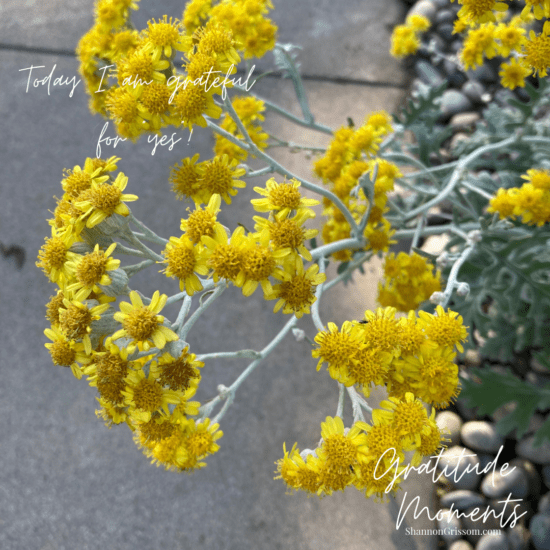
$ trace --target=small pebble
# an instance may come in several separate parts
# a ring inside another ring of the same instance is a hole
[[[496,431],[494,427],[491,423],[482,421],[471,421],[464,424],[461,429],[461,437],[464,444],[473,450],[490,453],[497,453],[503,444],[503,438]]]
[[[513,528],[509,528],[507,532],[510,548],[510,550],[528,550],[531,536],[527,528],[522,525],[518,523]]]
[[[478,104],[482,103],[482,95],[484,94],[485,90],[483,86],[480,82],[469,80],[462,86],[461,91],[474,103]]]
[[[418,76],[422,81],[431,86],[439,86],[444,80],[443,75],[435,68],[424,60],[420,60],[415,63],[415,70]]]
[[[541,477],[534,465],[529,461],[525,459],[519,458],[515,458],[509,462],[509,468],[518,467],[522,469],[526,474],[528,478],[529,482],[529,492],[532,498],[536,498],[540,495],[541,489]]]
[[[447,119],[458,113],[470,111],[472,107],[471,101],[461,92],[457,90],[446,90],[442,95],[440,107],[442,112],[442,116]]]
[[[527,436],[517,443],[516,448],[516,454],[531,461],[536,464],[550,464],[550,441],[544,441],[541,446],[535,447],[534,444],[534,436]]]
[[[453,446],[442,453],[439,462],[439,466],[442,471],[446,467],[447,478],[456,489],[463,489],[468,490],[475,489],[481,477],[479,470],[479,459],[472,450],[459,446]]]
[[[542,474],[543,480],[545,484],[549,489],[550,487],[550,465],[546,466],[544,466],[542,470]]]
[[[453,24],[444,23],[437,26],[437,31],[440,36],[449,43],[454,37],[453,32]]]
[[[462,521],[463,529],[468,530],[466,537],[471,543],[476,544],[482,536],[483,530],[495,530],[500,529],[500,521],[492,514],[487,514],[487,518],[484,522],[484,515],[488,508],[475,508],[470,508],[461,513],[467,514],[459,519]],[[470,518],[473,513],[474,519]]]
[[[435,34],[431,34],[428,41],[429,47],[431,49],[432,49],[436,52],[444,52],[446,48],[446,44],[445,42],[439,35]]]
[[[463,423],[459,415],[451,411],[444,411],[437,414],[435,418],[436,423],[440,430],[448,431],[446,437],[450,439],[449,446],[454,446],[460,444],[460,430]]]
[[[537,512],[541,514],[545,514],[550,515],[550,492],[542,496],[538,504]]]
[[[474,127],[476,122],[480,119],[480,115],[476,112],[468,112],[464,113],[460,113],[452,117],[449,123],[451,127],[458,130],[469,129]]]
[[[466,71],[466,75],[467,75],[469,79],[477,80],[483,83],[487,84],[491,84],[497,82],[498,80],[497,74],[492,67],[486,64],[484,64],[475,69]]]
[[[529,493],[529,481],[526,473],[518,467],[512,470],[510,467],[502,473],[497,469],[496,473],[490,472],[484,478],[481,484],[481,490],[483,494],[489,498],[506,498],[510,493],[513,498],[518,498],[522,499],[527,497]]]
[[[498,534],[487,534],[483,535],[476,545],[475,550],[510,550],[508,539],[505,534],[502,532]]]
[[[414,4],[414,5],[409,11],[407,16],[416,15],[421,15],[427,18],[433,23],[437,10],[435,5],[432,1],[428,0],[420,0]]]
[[[468,541],[464,540],[458,540],[454,542],[449,546],[449,550],[474,550],[474,548]]]
[[[460,490],[456,491],[452,491],[441,497],[440,502],[441,506],[445,508],[450,508],[453,504],[453,509],[462,510],[473,507],[483,507],[486,501],[483,496],[472,491],[466,490]]]
[[[441,531],[441,536],[448,544],[460,538],[459,530],[462,528],[461,520],[456,517],[456,513],[451,515],[451,511],[448,509],[443,509],[438,512],[437,526]]]
[[[463,132],[458,132],[451,138],[450,145],[450,150],[453,151],[458,145],[461,142],[469,139],[469,135]],[[475,418],[475,415],[471,416]]]
[[[447,77],[450,86],[455,88],[459,88],[466,82],[466,77],[462,71],[458,68],[456,64],[446,58],[443,63],[443,69]]]
[[[481,359],[479,351],[474,349],[470,349],[465,352],[463,359],[464,364],[471,367],[476,367],[481,365]],[[463,87],[462,91],[467,95]]]
[[[449,9],[443,9],[439,11],[438,11],[435,17],[434,23],[437,25],[446,23],[453,24],[455,19],[455,16],[453,12]]]
[[[448,8],[450,5],[450,0],[433,0],[434,3],[438,9]]]
[[[535,514],[532,518],[529,524],[529,529],[531,533],[533,546],[538,550],[550,550],[550,515],[540,514]]]
[[[450,45],[450,50],[451,52],[456,54],[457,53],[462,49],[463,44],[461,40],[454,40]]]
[[[533,357],[530,362],[530,367],[532,370],[541,374],[545,374],[550,375],[550,369],[549,369],[536,359]]]

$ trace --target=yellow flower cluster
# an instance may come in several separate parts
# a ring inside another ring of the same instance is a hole
[[[371,424],[356,422],[349,431],[345,429],[340,418],[328,418],[322,429],[322,440],[317,450],[300,452],[295,447],[278,462],[279,476],[292,488],[301,489],[320,496],[353,485],[369,497],[373,494],[382,498],[385,493],[397,489],[400,479],[394,479],[405,467],[405,451],[415,451],[410,463],[414,466],[420,465],[422,457],[436,455],[444,443],[443,435],[435,423],[435,409],[445,408],[459,393],[458,369],[453,348],[463,351],[462,342],[467,339],[467,332],[458,313],[438,307],[435,315],[420,311],[418,319],[412,310],[407,317],[395,319],[396,308],[380,308],[375,312],[365,311],[365,323],[345,321],[340,331],[334,323],[329,323],[327,331],[319,332],[314,341],[320,346],[312,352],[313,357],[319,358],[317,370],[326,362],[331,378],[347,386],[355,386],[369,396],[371,385],[386,386],[389,398],[381,403],[381,409],[373,411]],[[424,403],[434,407],[428,417]]]
[[[259,149],[264,150],[267,146],[267,142],[269,135],[263,131],[260,123],[265,120],[263,113],[265,110],[265,106],[264,102],[253,97],[235,97],[232,102],[233,107],[244,126],[250,138]],[[219,134],[215,134],[216,141],[214,151],[216,155],[220,155],[227,154],[229,158],[244,162],[248,157],[247,151],[236,145]],[[219,126],[243,142],[245,142],[245,138],[239,131],[237,125],[227,113]]]
[[[384,110],[369,114],[360,128],[344,127],[337,130],[324,156],[317,160],[314,165],[314,171],[344,203],[358,223],[367,210],[369,205],[363,190],[359,186],[359,179],[367,172],[371,178],[376,166],[378,170],[374,188],[374,200],[364,234],[367,240],[366,250],[376,252],[387,251],[392,242],[391,237],[394,233],[390,224],[383,216],[386,211],[387,193],[394,189],[394,180],[402,175],[395,164],[375,156],[385,135],[392,131],[391,118]],[[323,213],[327,218],[322,230],[323,242],[328,243],[351,237],[351,226],[338,208],[329,199],[324,199],[323,203],[325,207]],[[352,257],[352,250],[344,250],[332,254],[336,260],[347,261]]]
[[[537,34],[532,29],[526,37],[526,28],[535,19],[550,18],[550,2],[546,0],[527,0],[520,16],[508,18],[508,4],[494,0],[479,1],[475,0],[458,0],[462,5],[453,29],[455,33],[467,31],[459,57],[466,69],[475,68],[483,64],[484,57],[490,59],[499,56],[510,59],[501,63],[500,77],[502,86],[511,89],[525,86],[525,78],[530,75],[539,73],[541,77],[547,76],[547,69],[550,64],[550,21],[545,22],[541,33]]]
[[[239,52],[246,57],[261,56],[275,45],[276,28],[265,16],[273,6],[269,0],[223,0],[213,8],[210,1],[191,2],[184,13],[182,21],[164,16],[159,21],[149,20],[147,28],[140,32],[135,31],[129,21],[129,8],[136,9],[138,5],[127,0],[99,0],[96,5],[94,27],[80,39],[77,49],[81,73],[89,93],[91,111],[100,113],[113,121],[120,136],[135,140],[145,132],[161,133],[161,129],[170,125],[192,129],[194,125],[206,127],[205,115],[218,119],[222,110],[214,101],[214,95],[225,95],[225,88],[233,86],[230,79],[241,59]],[[183,53],[183,73],[176,68],[175,52]]]
[[[191,158],[187,157],[172,167],[169,179],[173,190],[179,200],[192,199],[196,205],[207,204],[214,194],[220,195],[228,205],[232,203],[231,197],[236,195],[239,188],[244,188],[247,184],[238,178],[245,174],[246,170],[238,167],[237,159],[230,159],[227,154],[217,155],[213,159],[198,163],[199,155],[198,153]]]
[[[186,347],[177,358],[165,353],[153,360],[153,355],[129,361],[129,355],[137,351],[146,352],[153,346],[162,351],[167,343],[179,339],[159,314],[168,298],[156,292],[147,306],[135,291],[129,293],[131,303],[121,302],[118,313],[110,305],[118,296],[128,294],[128,276],[112,254],[117,246],[108,235],[115,229],[123,227],[122,219],[130,214],[125,202],[137,200],[135,195],[123,194],[128,179],[120,172],[115,179],[110,173],[117,169],[117,158],[112,157],[106,160],[87,158],[83,168],[78,166],[66,171],[61,183],[64,193],[49,221],[52,233],[39,252],[37,265],[59,289],[47,305],[47,318],[52,326],[44,331],[50,342],[45,344],[55,365],[68,367],[77,379],[87,376],[89,384],[98,390],[100,409],[97,414],[109,425],[126,423],[135,434],[135,439],[149,457],[168,468],[190,470],[204,466],[202,459],[219,449],[215,442],[223,434],[207,419],[198,424],[187,416],[198,414],[199,403],[191,401],[200,380],[199,368],[203,366]],[[116,343],[124,342],[124,347],[119,347]]]
[[[541,226],[550,221],[550,170],[546,169],[530,169],[521,178],[527,181],[519,188],[499,189],[497,193],[490,201],[488,212],[493,213],[498,213],[500,218],[512,217],[521,216],[521,220],[524,224]]]
[[[244,227],[239,226],[229,238],[226,229],[216,220],[222,200],[219,194],[211,194],[207,206],[203,208],[197,204],[194,211],[181,221],[182,236],[171,237],[163,253],[167,265],[164,270],[165,276],[179,278],[180,289],[190,295],[204,289],[197,275],[212,276],[216,282],[223,278],[242,289],[243,295],[250,296],[261,285],[266,300],[276,299],[275,312],[282,308],[285,314],[293,313],[299,318],[310,311],[310,307],[315,301],[316,287],[327,278],[318,272],[318,264],[313,264],[305,270],[304,261],[311,261],[312,257],[305,245],[306,241],[314,237],[318,230],[303,228],[306,221],[316,215],[309,207],[318,204],[316,200],[304,198],[300,194],[298,181],[278,183],[272,178],[266,182],[266,188],[255,187],[255,191],[264,197],[251,201],[256,211],[269,213],[268,218],[254,216],[255,231],[247,234]],[[207,189],[204,168],[198,167],[198,175],[202,174],[201,193]],[[218,165],[218,171],[212,175],[212,182],[220,183],[221,169]],[[198,155],[182,167],[194,168]],[[276,279],[280,283],[273,285],[269,277]],[[227,168],[227,154],[223,160]]]
[[[459,57],[465,69],[473,69],[482,65],[485,58],[490,59],[500,55],[508,60],[502,62],[499,73],[502,86],[511,89],[525,86],[525,78],[538,72],[541,77],[546,76],[550,61],[550,21],[545,21],[542,32],[538,34],[532,29],[526,37],[526,28],[535,19],[539,20],[550,18],[550,0],[525,0],[525,6],[520,16],[509,17],[507,4],[496,0],[457,0],[461,7],[454,25],[453,34],[466,32]],[[419,33],[429,28],[429,20],[422,21],[420,16],[409,16],[405,25],[396,26],[392,34],[390,54],[399,58],[414,54],[420,46]]]
[[[420,46],[420,40],[419,36],[430,28],[430,20],[424,16],[415,14],[408,17],[405,25],[397,25],[393,30],[391,38],[391,47],[390,51],[391,55],[397,58],[402,58],[415,53]]]
[[[183,15],[183,23],[188,35],[193,35],[197,28],[204,24],[208,19],[220,22],[232,33],[239,46],[239,50],[243,52],[245,58],[261,57],[275,46],[277,28],[272,21],[266,17],[270,10],[274,7],[271,0],[222,0],[213,7],[211,0],[193,0],[186,5]]]
[[[422,302],[429,299],[433,292],[441,291],[440,274],[438,270],[434,275],[434,266],[417,253],[407,254],[401,251],[397,256],[393,253],[386,256],[384,267],[384,280],[378,284],[378,303],[383,307],[395,307],[397,311],[406,312],[417,309]]]

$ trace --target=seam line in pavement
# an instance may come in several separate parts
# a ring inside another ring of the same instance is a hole
[[[303,74],[301,76],[303,80],[311,81],[326,82],[337,84],[345,84],[369,87],[386,87],[405,90],[409,85],[382,81],[373,81],[356,79],[345,77],[332,77],[320,75],[313,75]],[[4,44],[0,43],[0,51],[11,51],[47,55],[52,55],[70,57],[77,57],[74,50],[55,49],[31,47],[22,45],[8,44]],[[274,71],[261,77],[263,78],[280,78],[282,73]],[[245,75],[245,72],[238,70],[234,75]]]

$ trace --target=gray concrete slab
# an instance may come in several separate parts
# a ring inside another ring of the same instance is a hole
[[[321,77],[376,81],[402,85],[405,80],[398,61],[389,56],[389,39],[392,26],[398,23],[403,16],[405,8],[400,0],[348,0],[338,3],[328,0],[278,0],[270,18],[279,26],[278,42],[298,44],[303,48],[301,56],[304,74]],[[2,44],[73,51],[81,36],[93,25],[92,4],[91,0],[28,0],[24,2],[5,0],[0,3],[0,35]],[[165,15],[181,17],[185,2],[178,0],[161,0],[153,2],[141,0],[139,10],[133,13],[132,19],[138,29],[146,27],[147,20]],[[257,63],[258,71],[271,65],[273,54],[269,53]]]
[[[67,57],[0,51],[2,137],[0,183],[0,242],[22,246],[27,260],[20,271],[11,259],[0,258],[0,333],[3,337],[0,360],[3,375],[0,393],[2,467],[0,471],[0,548],[8,550],[117,550],[203,547],[222,550],[323,549],[433,549],[435,538],[407,535],[404,528],[426,529],[433,525],[424,518],[414,519],[411,511],[398,531],[394,525],[400,500],[390,505],[375,504],[352,489],[322,500],[286,495],[284,484],[273,480],[274,461],[282,455],[282,441],[313,447],[319,437],[319,423],[336,411],[337,385],[324,373],[317,373],[306,344],[289,339],[243,385],[223,421],[220,453],[209,459],[207,469],[190,476],[169,473],[150,465],[133,443],[129,431],[123,428],[107,430],[95,417],[95,394],[84,381],[76,381],[69,372],[52,366],[46,348],[44,305],[55,289],[34,265],[37,252],[50,228],[45,221],[61,193],[62,168],[82,164],[86,156],[93,156],[103,120],[87,113],[87,99],[80,87],[71,99],[65,89],[32,89],[25,93],[26,73],[18,71],[31,65],[56,66],[60,74],[76,75],[76,60]],[[208,132],[197,130],[188,146],[186,136],[171,152],[159,148],[153,157],[147,141],[120,144],[112,153],[122,157],[118,167],[130,177],[127,190],[141,198],[130,206],[136,215],[161,235],[179,234],[179,221],[185,207],[173,201],[167,182],[170,165],[197,152],[207,157],[214,141]],[[194,352],[236,349],[236,339],[242,347],[262,348],[287,321],[257,294],[245,300],[237,289],[229,289],[194,328],[189,338]],[[385,88],[382,93],[362,88],[307,82],[312,108],[320,121],[337,127],[347,115],[358,116],[373,108],[391,108],[400,96]],[[218,383],[230,384],[247,363],[219,361],[206,364],[198,397],[200,401],[212,396]],[[253,188],[253,182],[236,198],[234,209],[223,209],[221,219],[232,228],[236,219],[250,219]],[[135,286],[149,296],[157,288],[172,294],[176,288],[153,269],[132,280]],[[49,29],[43,36],[77,36],[78,17],[69,24],[61,17],[56,24],[54,11],[50,20],[35,25]],[[341,322],[357,312],[343,310],[342,300],[328,296],[321,309],[322,320]],[[260,82],[257,89],[273,100],[291,104],[288,82]],[[297,127],[271,121],[275,133],[300,141],[306,138]],[[411,478],[408,482],[409,497],[419,492],[422,480]],[[428,506],[432,495],[427,489],[420,504]],[[27,45],[48,45],[21,35]],[[315,332],[308,318],[302,324],[310,335]],[[39,3],[24,4],[37,15]],[[355,288],[349,286],[345,295],[354,296]]]

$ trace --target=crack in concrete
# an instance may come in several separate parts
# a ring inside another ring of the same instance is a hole
[[[391,82],[356,79],[348,77],[336,77],[319,75],[301,74],[302,79],[308,81],[327,82],[336,84],[351,85],[370,87],[384,87],[404,90],[408,88],[407,84],[400,84]],[[71,57],[76,57],[76,52],[72,50],[55,49],[34,47],[12,44],[4,44],[0,43],[0,51],[11,51],[36,54],[39,55],[49,55]],[[264,78],[280,78],[282,73],[279,71],[274,71],[261,77]],[[246,72],[238,70],[234,76],[246,76]]]

